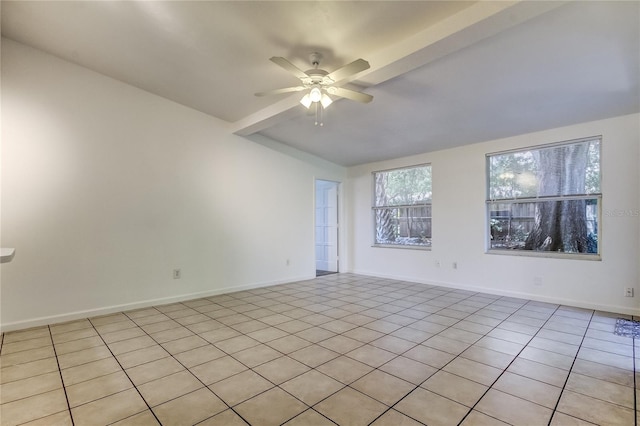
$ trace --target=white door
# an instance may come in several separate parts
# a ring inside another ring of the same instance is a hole
[[[330,181],[320,180],[316,180],[316,209],[315,213],[316,221],[315,225],[316,229],[316,270],[324,272],[338,272],[338,189],[339,183]]]

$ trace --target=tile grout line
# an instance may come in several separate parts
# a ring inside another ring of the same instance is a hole
[[[426,382],[434,375],[441,371],[449,364],[458,358],[463,351],[461,353],[457,355],[451,360],[438,369],[437,367],[437,371],[422,381],[417,385],[410,391],[405,394],[402,398],[392,405],[390,406],[377,417],[369,424],[371,424],[377,420],[386,413],[391,410],[399,403],[412,393],[417,389],[419,388]],[[463,321],[470,316],[476,314],[480,311],[486,308],[497,301],[502,299],[503,298],[499,298],[492,301],[494,302],[488,303],[484,306],[479,308],[463,318],[460,319],[443,330],[426,339],[425,341],[429,340],[432,337],[436,336],[445,331],[452,328],[457,324]],[[453,305],[460,302],[461,301],[473,298],[474,297],[481,293],[477,292],[473,294],[450,305],[446,307],[443,307],[437,311],[428,315],[429,316],[417,321],[421,321],[430,316],[449,308]],[[487,337],[490,332],[494,330],[501,324],[509,318],[509,317],[507,317],[495,326],[488,332],[482,335],[482,337]],[[392,359],[396,359],[396,358],[418,346],[422,345],[424,342],[420,343],[419,343],[412,348],[406,351],[394,358]],[[404,413],[402,414],[420,423],[423,423],[416,419]],[[472,407],[461,421],[462,422],[468,415],[473,409],[473,407]],[[442,396],[443,395],[438,394],[438,395],[450,400],[450,398]],[[437,298],[441,296],[437,296],[437,297],[428,300],[432,300]],[[492,387],[489,387],[485,393],[489,391],[488,390]],[[407,327],[412,328],[408,325],[403,327]],[[452,400],[453,401],[457,403],[460,403],[457,401]],[[440,349],[433,348],[432,349],[438,350]],[[469,347],[473,346],[473,344],[472,343]],[[423,363],[423,364],[427,365],[431,366],[428,364]],[[445,351],[441,351],[447,353],[449,353]],[[419,362],[421,361],[418,361],[414,360],[414,361]],[[450,293],[444,293],[446,294],[444,295],[448,294]],[[480,363],[486,365],[488,364]],[[436,367],[430,366],[434,368]],[[509,315],[510,316],[514,313]],[[392,361],[391,359],[389,362]],[[481,395],[480,400],[482,397]],[[394,377],[396,377],[395,374]],[[451,291],[454,292],[456,291]],[[480,315],[483,316],[485,315]],[[465,331],[467,330],[462,330]],[[475,333],[478,334],[480,333]],[[478,339],[479,340],[482,338]],[[450,354],[453,355],[455,354]],[[408,358],[411,359],[413,358]],[[378,369],[377,367],[376,370]],[[389,374],[391,373],[386,373]]]
[[[166,349],[150,334],[145,330],[140,327],[135,321],[135,319],[132,319],[126,312],[122,312],[127,318],[135,323],[137,327],[138,327],[151,339],[159,346],[172,358],[177,362],[197,380],[203,385],[204,389],[206,389],[212,393],[214,395],[224,404],[229,408],[226,409],[230,409],[244,421],[248,424],[250,425],[251,424],[238,413],[212,390],[186,366],[176,358]],[[157,417],[147,402],[138,389],[137,385],[132,381],[133,386],[135,387],[138,392],[149,408],[160,425],[162,425],[162,423]],[[195,390],[187,393],[183,395],[178,396],[162,403],[163,404],[181,397],[185,395],[187,395],[197,391],[198,389]],[[230,355],[221,349],[216,347],[216,346],[209,342],[207,343],[215,347],[222,352],[227,356],[231,356]],[[197,423],[201,423],[221,413],[217,413],[212,416],[206,418],[199,422]],[[188,329],[187,327],[181,324],[179,324],[183,327]],[[199,337],[201,337],[196,333],[193,334]],[[128,375],[124,369],[123,367],[123,372],[124,370],[128,377]],[[175,321],[172,317],[171,320]],[[181,304],[183,303],[181,302],[177,302]],[[193,333],[190,329],[189,331]],[[164,376],[162,377],[166,377],[168,376]],[[157,311],[160,312],[162,311]],[[154,361],[149,361],[152,362]]]
[[[572,362],[569,372],[565,381],[562,387],[562,389],[553,411],[554,416],[557,411],[557,408],[559,404],[568,382],[574,367],[575,363],[578,358],[578,355],[581,349],[594,317],[596,311],[593,310],[590,317],[586,328],[581,340],[580,344]],[[553,416],[549,421],[548,426],[550,426]]]
[[[71,409],[63,376],[59,361],[58,356],[53,337],[51,329],[51,326],[47,325],[47,330],[49,331],[49,335],[56,360],[56,364],[58,368],[58,373],[60,377],[62,388],[64,393],[68,411],[72,426],[76,424],[75,423],[71,411]]]
[[[92,327],[104,344],[111,354],[113,358],[118,364],[122,371],[140,396],[151,413],[161,426],[162,424],[158,418],[142,395],[135,384],[131,379],[129,375],[124,368],[120,362],[113,353],[111,349],[98,331],[93,323],[90,318],[87,318]],[[143,412],[138,412],[140,413],[135,413],[130,416],[120,419],[116,420],[116,422],[137,415]],[[110,396],[108,395],[102,398]],[[123,390],[119,392],[124,392]],[[87,403],[94,402],[91,401]]]

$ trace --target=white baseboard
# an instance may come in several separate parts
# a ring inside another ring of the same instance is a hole
[[[419,280],[414,277],[410,277],[399,275],[378,274],[370,271],[358,270],[352,270],[351,273],[381,278],[405,281],[421,284],[431,285],[463,290],[486,293],[494,295],[525,299],[542,302],[595,310],[622,314],[640,316],[640,309],[636,309],[614,305],[598,304],[576,299],[569,299],[550,297],[523,292],[511,291],[479,286],[471,286],[445,282],[437,282],[429,280]]]
[[[7,332],[54,324],[126,311],[184,301],[247,290],[312,279],[315,278],[315,274],[298,277],[294,277],[283,280],[268,281],[236,286],[231,286],[204,291],[146,300],[79,311],[12,322],[0,324],[0,332]]]

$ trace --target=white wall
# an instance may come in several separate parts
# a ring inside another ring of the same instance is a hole
[[[348,205],[350,270],[354,272],[515,296],[625,313],[640,314],[640,247],[639,204],[640,184],[640,115],[636,114],[493,141],[394,160],[350,168],[346,197]],[[585,137],[602,135],[602,198],[601,245],[602,261],[573,260],[485,254],[485,196],[486,192],[485,154],[493,152]],[[371,247],[373,229],[371,211],[372,171],[417,164],[426,162],[432,163],[433,179],[433,250],[427,251]],[[623,298],[624,287],[635,287],[636,298]],[[632,212],[623,216],[607,215],[615,210]],[[542,285],[534,285],[534,277],[540,277]],[[453,269],[452,262],[457,262],[459,269]],[[442,267],[436,267],[436,259],[441,261]]]
[[[310,278],[315,275],[314,236],[314,178],[344,181],[346,170],[321,161],[301,160],[230,134],[219,120],[9,40],[2,39],[2,247],[16,247],[15,259],[1,266],[1,325],[7,330],[231,290]],[[172,269],[181,267],[182,279],[172,280]]]

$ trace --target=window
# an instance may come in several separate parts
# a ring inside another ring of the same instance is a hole
[[[488,187],[487,203],[489,226],[489,250],[493,252],[552,253],[562,256],[573,256],[599,258],[599,221],[601,205],[600,172],[600,155],[601,137],[595,137],[533,148],[487,155]]]
[[[381,246],[425,248],[431,247],[431,227],[432,223],[431,212],[432,187],[431,182],[431,166],[427,164],[398,169],[374,172],[373,177],[374,184],[373,205],[373,210],[375,226],[374,235],[374,245]]]

